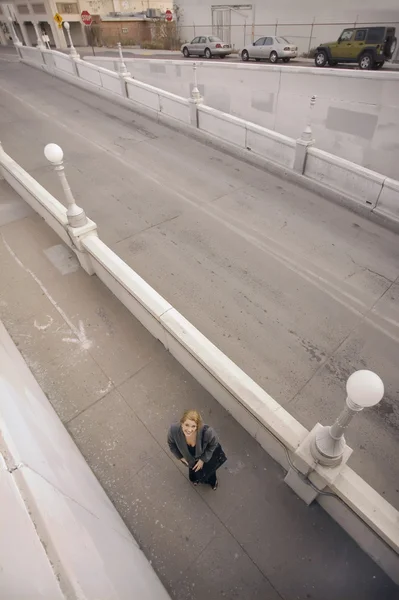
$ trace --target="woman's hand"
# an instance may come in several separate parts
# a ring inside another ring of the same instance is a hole
[[[189,466],[187,460],[184,458],[179,459],[181,460],[181,462],[187,466]]]
[[[203,468],[204,463],[200,458],[194,467],[193,470],[193,471],[197,472]]]

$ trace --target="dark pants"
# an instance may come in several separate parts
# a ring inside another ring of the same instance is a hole
[[[216,484],[217,479],[216,475],[216,472],[215,472],[209,476],[206,480],[201,482],[211,485],[213,488]],[[197,472],[193,471],[190,467],[189,472],[189,478],[191,482],[198,482],[199,474],[200,476],[201,471]]]

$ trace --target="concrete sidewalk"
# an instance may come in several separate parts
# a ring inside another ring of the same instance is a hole
[[[399,590],[335,523],[318,506],[306,507],[283,482],[284,473],[243,429],[206,393],[95,277],[90,278],[79,267],[75,258],[38,216],[34,215],[4,181],[0,181],[0,266],[2,281],[0,293],[0,315],[16,344],[56,410],[173,597],[179,600],[231,598],[273,600],[397,599]],[[216,493],[209,489],[191,487],[184,468],[168,452],[166,437],[167,427],[188,407],[196,407],[218,431],[229,459],[220,474],[220,487]]]

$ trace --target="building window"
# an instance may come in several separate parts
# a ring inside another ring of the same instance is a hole
[[[18,12],[21,14],[29,14],[29,9],[27,5],[17,5]]]
[[[33,12],[36,14],[46,14],[45,4],[32,4]]]
[[[128,32],[128,28],[124,27],[122,27],[122,33],[127,34]]]
[[[78,4],[74,3],[57,3],[57,11],[62,14],[79,14]]]

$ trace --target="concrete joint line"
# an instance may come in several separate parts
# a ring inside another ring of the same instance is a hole
[[[381,196],[386,183],[387,177],[385,177],[381,185],[381,187],[378,194],[375,205],[371,210],[372,213],[375,209],[377,209],[380,199]]]

